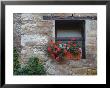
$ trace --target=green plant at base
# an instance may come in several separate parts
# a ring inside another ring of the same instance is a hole
[[[42,75],[46,74],[45,69],[44,71],[44,67],[40,62],[39,64],[39,59],[36,57],[33,57],[29,58],[29,60],[26,66],[22,68],[18,69],[18,75]]]
[[[13,51],[13,74],[17,75],[19,73],[18,69],[20,68],[19,60],[18,62],[19,55],[16,48],[14,48]]]
[[[21,68],[18,58],[19,60],[19,55],[17,50],[15,47],[13,50],[13,71],[14,75],[42,75],[46,74],[45,69],[44,71],[44,66],[40,63],[38,58],[37,57],[33,57],[29,58],[29,60],[26,66],[22,68]]]
[[[29,57],[28,67],[27,65],[28,71],[28,75],[37,75],[35,74],[39,75],[42,75],[46,73],[44,69],[44,67],[40,62],[39,64],[39,59],[35,57],[31,57],[30,59]]]

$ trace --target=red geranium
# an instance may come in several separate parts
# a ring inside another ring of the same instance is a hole
[[[71,41],[68,41],[68,44],[71,44]]]
[[[56,57],[56,59],[55,57],[56,61],[60,62],[58,61],[60,61],[60,57]]]
[[[54,48],[58,48],[58,46],[56,45],[54,45]]]
[[[65,55],[67,52],[67,50],[65,48],[64,51]]]
[[[73,57],[73,55],[69,52],[67,52],[66,56],[68,59],[72,59]]]
[[[55,54],[51,54],[51,57],[55,59]]]
[[[57,48],[58,53],[60,50],[61,52],[61,48]]]
[[[73,44],[74,48],[76,45],[77,44]]]
[[[66,47],[66,44],[63,45]]]
[[[51,47],[48,47],[48,51],[51,52]]]
[[[50,40],[49,44],[50,42],[50,45],[52,45],[54,44],[53,40]]]
[[[67,57],[65,58],[69,60],[74,59],[75,54],[76,56],[80,54],[78,53],[82,53],[82,51],[80,47],[81,46],[79,46],[77,41],[68,41],[68,43],[62,43],[62,41],[54,42],[52,39],[49,43],[49,46],[47,48],[48,52],[51,57],[52,58],[56,60],[58,62],[60,62],[66,59],[64,58]],[[76,38],[72,38],[72,40],[76,40]]]
[[[57,50],[52,53],[57,54]]]

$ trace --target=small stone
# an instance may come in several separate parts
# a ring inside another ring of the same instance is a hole
[[[56,70],[50,67],[49,69],[48,67],[48,70],[46,72],[51,75],[54,75],[56,72]]]

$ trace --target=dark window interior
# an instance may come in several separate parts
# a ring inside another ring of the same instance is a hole
[[[76,42],[77,40],[80,44],[82,48],[82,58],[85,58],[85,21],[83,20],[55,20],[55,33],[56,41],[61,41],[65,42],[69,41],[73,38],[76,38]]]

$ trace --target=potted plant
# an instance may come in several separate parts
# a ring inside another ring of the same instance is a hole
[[[51,58],[60,63],[65,62],[67,60],[80,60],[81,59],[81,55],[82,51],[79,45],[75,40],[73,41],[68,41],[68,43],[63,43],[62,41],[58,41],[54,42],[53,40],[50,40],[47,48],[48,53]]]

